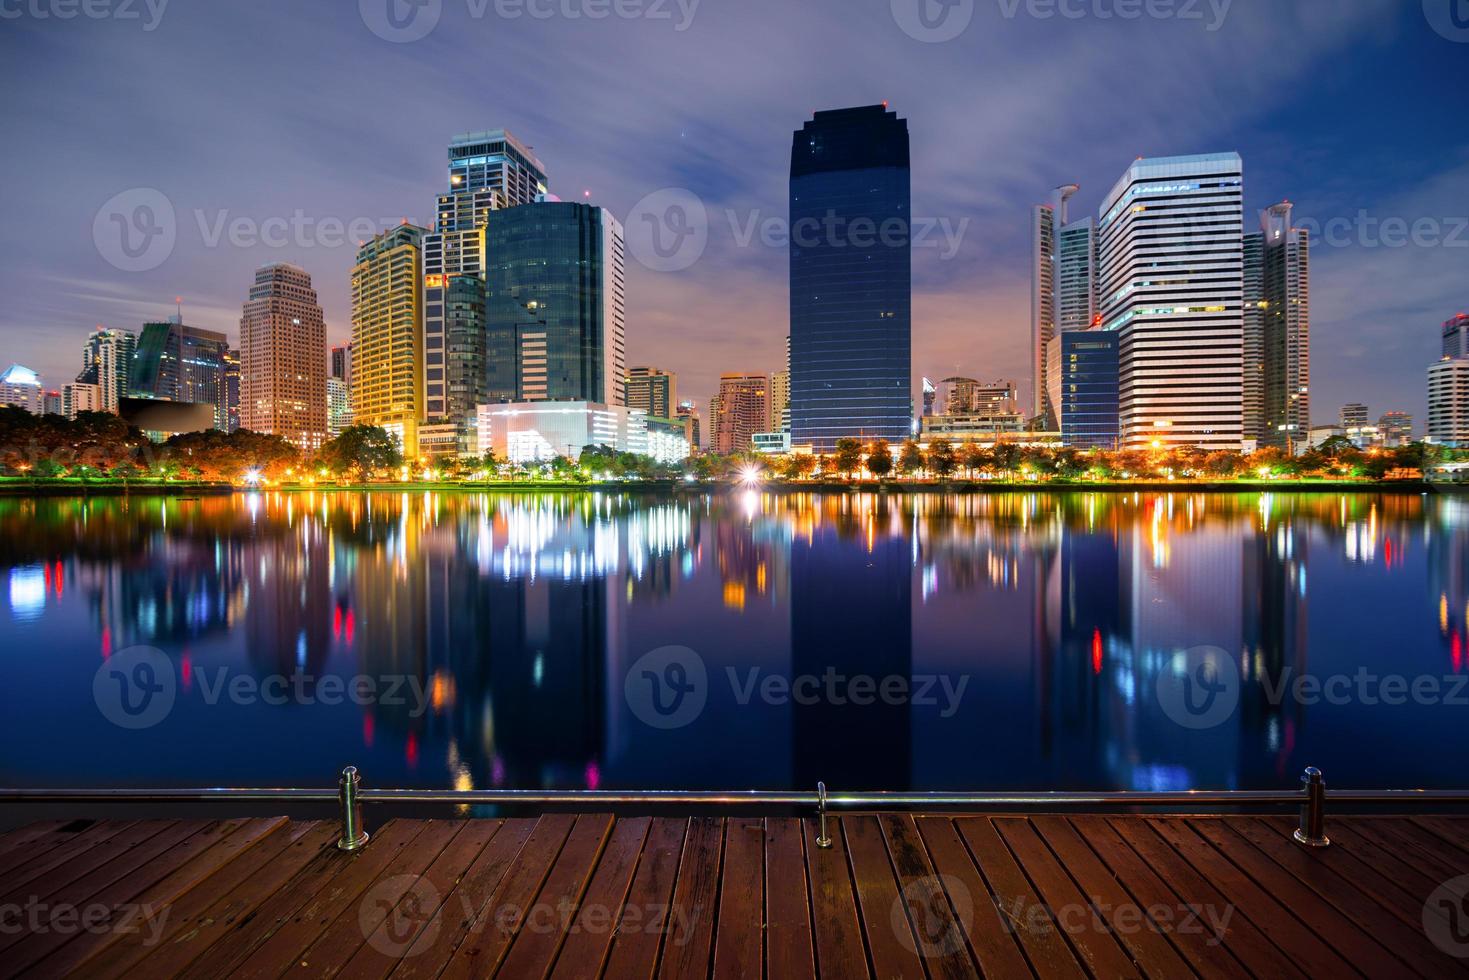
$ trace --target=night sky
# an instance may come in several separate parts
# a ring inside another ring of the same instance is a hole
[[[457,132],[505,127],[535,148],[560,198],[602,204],[625,220],[645,194],[678,187],[699,196],[707,214],[708,246],[697,263],[671,272],[629,261],[628,359],[678,372],[680,395],[705,403],[721,371],[778,370],[788,323],[785,249],[740,240],[750,222],[785,217],[791,133],[816,109],[886,102],[910,123],[914,214],[964,231],[955,255],[944,246],[914,250],[914,376],[1013,377],[1028,389],[1029,208],[1061,183],[1081,183],[1072,214],[1090,213],[1134,157],[1236,150],[1244,157],[1248,230],[1258,209],[1285,198],[1319,226],[1338,218],[1335,245],[1317,241],[1311,258],[1313,419],[1330,423],[1345,400],[1425,415],[1424,370],[1439,352],[1437,325],[1469,304],[1469,26],[1456,30],[1445,0],[1131,0],[1144,16],[1120,19],[1130,0],[1062,0],[1075,18],[1040,0],[955,0],[939,33],[972,18],[955,39],[926,42],[911,0],[425,0],[400,32],[383,9],[408,0],[167,0],[87,0],[94,17],[76,0],[0,0],[4,221],[0,223],[0,363],[23,362],[56,388],[74,376],[85,334],[97,324],[133,329],[169,313],[181,294],[187,322],[237,335],[239,311],[256,266],[289,260],[313,274],[334,343],[350,337],[349,276],[358,237],[342,227],[431,220],[435,194],[445,188],[445,142]],[[142,187],[155,189],[151,245],[134,259],[121,252],[113,213],[135,217]],[[1418,228],[1416,243],[1375,227],[1390,218]]]

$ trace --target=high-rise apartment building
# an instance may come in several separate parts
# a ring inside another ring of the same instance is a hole
[[[1031,359],[1032,365],[1031,414],[1043,429],[1049,428],[1047,421],[1055,416],[1047,390],[1048,366],[1047,355],[1056,332],[1055,315],[1056,220],[1055,207],[1050,204],[1033,206],[1031,217],[1032,257],[1031,332]]]
[[[1384,444],[1390,448],[1404,446],[1413,441],[1415,420],[1412,414],[1400,411],[1391,411],[1383,414],[1378,421],[1378,428]]]
[[[332,347],[330,351],[329,377],[343,381],[346,386],[350,391],[352,384],[352,374],[353,344],[349,343]]]
[[[334,440],[353,424],[353,412],[350,392],[345,381],[340,378],[329,375],[326,380],[327,402],[327,437]]]
[[[128,396],[130,389],[130,371],[137,340],[137,336],[128,330],[99,328],[90,334],[83,352],[82,369],[77,376],[76,383],[95,385],[100,393],[98,407],[83,409],[117,413],[120,399]]]
[[[1097,243],[1096,224],[1089,215],[1072,223],[1069,216],[1069,203],[1080,187],[1072,183],[1056,189],[1052,202],[1032,208],[1032,280],[1031,319],[1032,399],[1029,411],[1038,426],[1047,431],[1060,428],[1060,376],[1058,336],[1061,332],[1090,329],[1096,322]]]
[[[62,387],[62,414],[73,421],[80,412],[106,412],[104,388],[100,384],[85,382],[75,382]]]
[[[1085,330],[1096,325],[1097,311],[1096,281],[1097,239],[1095,220],[1089,215],[1067,224],[1064,197],[1060,213],[1063,221],[1057,232],[1055,275],[1055,324],[1057,332]]]
[[[1428,410],[1427,437],[1430,442],[1450,447],[1461,448],[1469,447],[1469,357],[1446,357],[1430,367],[1428,371]]]
[[[671,419],[678,403],[676,393],[676,378],[674,374],[655,367],[631,367],[624,385],[626,407],[644,410],[650,417]]]
[[[908,124],[883,105],[819,112],[793,135],[790,177],[790,305],[791,437],[794,444],[829,452],[843,436],[902,440],[910,434],[913,413],[911,370],[911,199]]]
[[[725,373],[721,375],[718,393],[711,401],[710,409],[712,433],[711,446],[714,452],[723,454],[750,451],[755,434],[769,432],[771,421],[770,376],[762,374]]]
[[[486,398],[487,402],[584,401],[615,406],[624,405],[626,300],[624,235],[621,224],[602,207],[570,202],[540,202],[490,212],[486,230],[485,320],[486,324]]]
[[[1099,218],[1099,298],[1103,328],[1120,332],[1120,418],[1122,444],[1131,448],[1183,446],[1238,450],[1243,439],[1243,165],[1237,153],[1136,160],[1104,199]]]
[[[772,376],[771,387],[771,417],[772,425],[779,431],[789,431],[790,425],[790,373],[788,369],[777,372]]]
[[[423,248],[425,361],[423,366],[424,416],[430,425],[454,424],[470,429],[476,423],[476,406],[487,400],[484,305],[485,227],[490,211],[531,203],[546,193],[547,173],[530,148],[502,129],[456,135],[448,147],[448,191],[438,197],[435,230],[424,237]],[[472,449],[474,445],[466,434],[461,448]]]
[[[1263,444],[1289,448],[1306,440],[1310,432],[1309,285],[1309,232],[1291,225],[1292,204],[1286,201],[1261,212],[1263,289]]]
[[[694,402],[687,400],[679,403],[675,417],[679,421],[683,423],[686,438],[691,451],[697,451],[701,444],[701,435],[700,416]]]
[[[241,346],[241,427],[259,433],[281,435],[306,452],[318,450],[327,437],[327,350],[324,318],[309,274],[297,266],[280,262],[257,269],[240,322]]]
[[[333,374],[337,373],[337,353],[342,350],[341,373],[350,372],[350,384],[340,374],[336,379],[350,399],[346,422],[383,427],[392,435],[408,458],[418,457],[418,427],[424,416],[424,367],[443,367],[443,351],[434,351],[434,359],[426,363],[423,332],[424,290],[419,271],[422,243],[427,230],[406,223],[376,236],[360,248],[352,273],[352,345],[333,350]]]
[[[130,393],[135,397],[212,405],[214,410],[215,428],[227,431],[229,422],[227,369],[228,339],[224,333],[190,326],[182,322],[182,315],[166,321],[145,324],[138,337],[130,371]]]
[[[1244,440],[1252,440],[1259,446],[1266,445],[1265,381],[1265,330],[1267,302],[1265,292],[1264,231],[1252,231],[1243,236],[1242,244],[1244,268],[1242,418]]]

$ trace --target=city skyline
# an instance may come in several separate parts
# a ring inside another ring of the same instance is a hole
[[[604,205],[623,220],[650,191],[687,186],[709,210],[709,246],[698,263],[678,272],[656,272],[629,259],[628,364],[657,363],[680,375],[680,389],[705,404],[722,370],[775,370],[782,365],[785,250],[736,241],[747,223],[785,215],[782,138],[812,110],[890,100],[913,129],[914,215],[972,222],[953,258],[914,248],[913,376],[1029,377],[1024,337],[1029,291],[1025,214],[1050,188],[1071,179],[1080,183],[1074,214],[1089,213],[1126,159],[1227,147],[1246,160],[1245,214],[1268,207],[1289,191],[1300,223],[1350,219],[1346,247],[1313,240],[1314,423],[1326,423],[1333,406],[1355,399],[1425,417],[1424,366],[1437,355],[1430,327],[1464,308],[1461,253],[1452,245],[1382,245],[1383,219],[1436,222],[1440,239],[1469,240],[1453,223],[1469,178],[1462,154],[1440,136],[1452,107],[1452,75],[1441,56],[1457,50],[1413,9],[1366,3],[1321,22],[1300,11],[1263,13],[1238,3],[1221,28],[1143,21],[1125,27],[1175,41],[1168,53],[1120,43],[1121,24],[1002,18],[980,12],[965,35],[947,44],[922,44],[895,28],[886,10],[861,11],[831,31],[891,51],[899,66],[920,60],[940,79],[965,66],[967,92],[992,72],[1015,76],[1019,57],[1049,36],[1059,50],[1088,52],[1075,77],[1099,76],[1127,53],[1143,70],[1170,71],[1205,86],[1206,113],[1144,93],[1122,108],[1081,90],[1062,100],[1037,79],[1059,125],[1039,128],[1030,117],[1036,94],[975,113],[937,85],[868,74],[829,60],[801,69],[805,98],[793,101],[790,84],[752,83],[731,100],[692,67],[710,47],[749,37],[749,22],[708,5],[682,34],[665,24],[606,22],[649,67],[632,83],[646,105],[610,115],[596,87],[608,65],[548,73],[533,51],[505,52],[543,102],[534,110],[455,95],[364,126],[357,118],[368,101],[388,110],[413,97],[372,80],[355,96],[314,67],[287,61],[289,82],[322,92],[314,108],[191,123],[203,128],[174,162],[155,150],[164,120],[208,93],[154,86],[157,106],[116,120],[88,116],[115,167],[56,196],[40,179],[68,174],[69,162],[35,166],[37,148],[73,145],[58,122],[21,109],[14,158],[5,163],[20,213],[4,234],[22,262],[0,274],[13,301],[0,318],[11,344],[3,359],[28,365],[59,388],[78,335],[96,323],[136,330],[181,294],[199,327],[233,333],[237,284],[257,266],[286,260],[306,267],[321,291],[331,343],[349,338],[349,271],[358,243],[231,244],[230,221],[304,218],[320,232],[326,219],[429,223],[447,139],[472,127],[503,126],[534,146],[561,197]],[[99,255],[91,239],[92,220],[111,196],[134,187],[156,187],[175,209],[177,240],[168,259],[147,272],[122,272]],[[445,65],[482,23],[455,32],[448,8],[443,26],[419,44],[388,45],[353,20],[329,62],[337,66],[384,54],[405,64]],[[148,84],[154,71],[104,25],[78,23],[77,39],[22,21],[15,30],[45,36],[54,48],[90,43],[127,86]],[[272,14],[267,10],[174,17],[146,37],[164,53]],[[373,134],[376,156],[341,152],[306,132],[325,112],[338,125]],[[66,104],[82,91],[22,49],[7,70],[32,75]],[[518,24],[579,51],[592,25],[555,21]],[[329,25],[324,14],[293,11],[292,48]],[[42,213],[57,228],[20,245],[17,230]],[[262,157],[252,142],[268,133],[292,149]],[[1266,58],[1271,40],[1292,42],[1293,59]],[[688,75],[693,87],[669,95],[668,72]],[[1378,38],[1343,60],[1332,55],[1368,35]],[[974,69],[976,52],[994,53],[990,68]],[[708,330],[686,329],[691,307]]]

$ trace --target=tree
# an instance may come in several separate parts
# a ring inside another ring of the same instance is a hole
[[[786,479],[795,480],[809,477],[816,467],[817,458],[809,454],[795,454],[786,458],[782,464],[781,469],[782,474]]]
[[[897,465],[899,470],[903,475],[910,476],[923,469],[925,461],[921,447],[917,441],[910,439],[904,442],[899,456]]]
[[[929,469],[942,479],[947,479],[956,470],[958,463],[957,457],[951,444],[946,440],[939,439],[931,443],[928,453],[927,465]]]
[[[1020,462],[1021,456],[1021,449],[1014,444],[1001,442],[996,445],[992,452],[993,464],[1000,473],[1007,474],[1013,474]]]
[[[880,480],[889,475],[893,471],[894,461],[887,440],[878,440],[867,459],[867,468],[869,472]]]
[[[326,443],[318,453],[318,461],[336,474],[355,474],[359,482],[367,482],[378,470],[397,469],[403,465],[403,456],[389,433],[379,426],[353,425],[344,430],[338,437]]]
[[[862,460],[862,448],[859,440],[848,438],[837,440],[835,451],[834,464],[837,470],[845,476],[849,476],[860,467]]]
[[[960,462],[969,477],[974,478],[975,471],[985,469],[993,464],[993,454],[991,450],[974,443],[965,444],[960,450],[959,455]]]

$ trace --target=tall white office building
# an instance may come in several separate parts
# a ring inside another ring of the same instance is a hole
[[[1099,302],[1103,328],[1120,332],[1120,414],[1122,442],[1130,448],[1192,446],[1213,449],[1239,449],[1243,434],[1243,187],[1241,158],[1235,152],[1167,158],[1138,159],[1105,197],[1099,216]]]
[[[1428,368],[1428,412],[1427,435],[1429,442],[1459,448],[1469,447],[1469,358],[1446,358]]]

